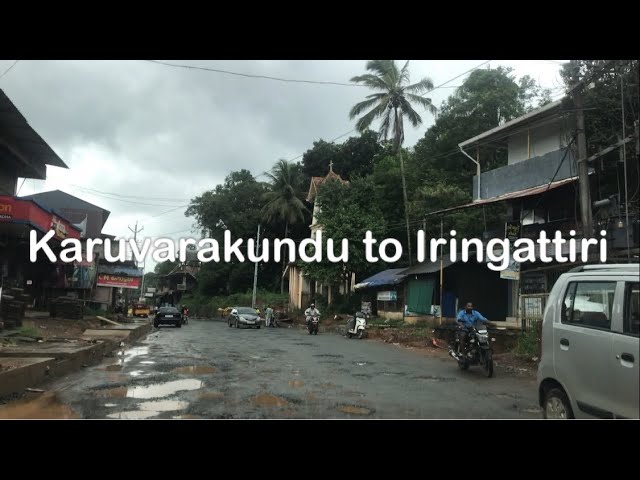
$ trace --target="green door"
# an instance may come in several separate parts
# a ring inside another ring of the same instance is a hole
[[[430,314],[431,309],[434,285],[434,280],[425,278],[423,279],[413,279],[408,282],[408,299],[407,301],[408,309],[411,312],[423,314]]]

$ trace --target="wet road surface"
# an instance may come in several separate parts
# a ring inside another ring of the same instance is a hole
[[[290,328],[234,329],[219,321],[199,321],[194,319],[181,329],[166,327],[154,330],[144,341],[105,360],[102,364],[90,367],[46,386],[47,392],[23,405],[4,406],[13,409],[13,419],[23,411],[30,412],[28,418],[142,419],[201,418],[481,418],[539,418],[534,380],[503,375],[499,370],[494,378],[486,379],[478,367],[461,372],[452,359],[428,356],[395,346],[367,340],[350,340],[335,334],[308,335],[306,331]],[[33,402],[42,402],[42,407],[36,408]]]

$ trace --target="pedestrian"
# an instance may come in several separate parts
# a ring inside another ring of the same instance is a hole
[[[267,309],[266,307],[265,312],[266,326],[269,327],[275,327],[274,316],[274,312],[270,305],[267,305]]]

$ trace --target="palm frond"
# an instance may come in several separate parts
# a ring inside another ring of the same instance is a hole
[[[397,84],[399,73],[394,60],[371,60],[366,64],[366,69],[373,72],[384,81],[388,88],[394,88]]]
[[[417,95],[408,93],[405,95],[408,100],[421,106],[427,110],[427,111],[433,115],[437,114],[437,109],[432,103],[431,99]]]
[[[364,115],[357,121],[356,126],[358,131],[362,132],[368,128],[376,117],[379,117],[383,115],[386,109],[386,103],[381,103]]]
[[[401,98],[401,104],[402,112],[401,114],[407,117],[411,123],[413,127],[417,127],[422,123],[422,119],[419,114],[418,114],[407,100],[406,98]]]
[[[409,93],[420,94],[428,92],[434,89],[434,85],[431,79],[427,78],[424,78],[417,83],[406,86],[404,90]]]
[[[402,69],[400,73],[400,85],[405,84],[403,83],[408,83],[410,79],[408,67],[410,62],[408,59],[407,61]]]
[[[380,101],[378,98],[372,98],[367,100],[360,102],[353,106],[349,113],[349,118],[352,119],[359,115],[363,111],[368,109]]]
[[[363,74],[365,75],[356,76],[351,78],[350,81],[355,83],[359,83],[367,86],[371,88],[384,91],[388,90],[390,86],[386,84],[382,78],[378,76],[371,74]]]

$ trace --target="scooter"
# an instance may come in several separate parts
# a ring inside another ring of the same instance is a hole
[[[366,329],[367,325],[366,318],[365,314],[361,312],[357,312],[354,317],[348,321],[347,326],[347,337],[352,339],[355,335],[359,339],[365,338],[367,334]]]
[[[307,318],[308,330],[308,331],[310,335],[314,334],[317,335],[318,333],[319,321],[319,316],[315,315],[313,317]]]

